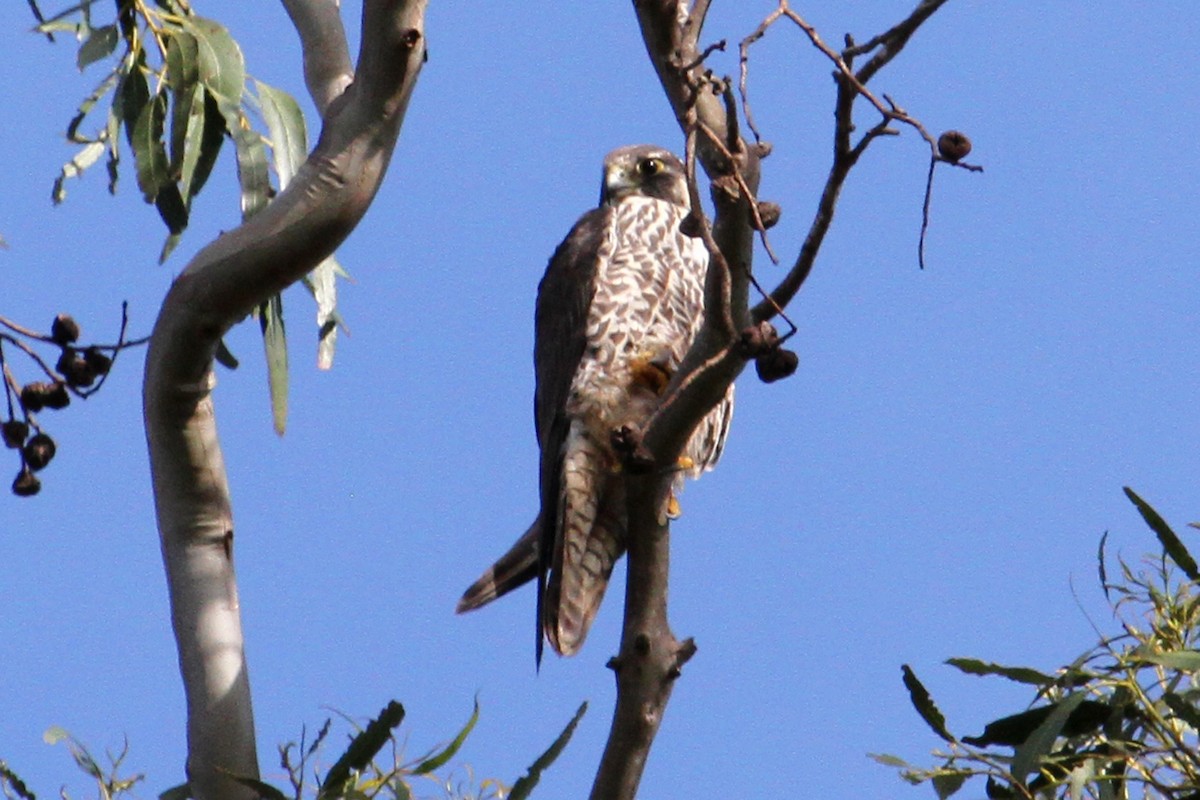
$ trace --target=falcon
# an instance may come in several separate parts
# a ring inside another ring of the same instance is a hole
[[[600,205],[584,214],[556,250],[539,285],[535,316],[535,425],[540,451],[540,514],[518,541],[463,594],[456,611],[473,610],[536,578],[538,582],[538,624],[537,655],[540,664],[543,636],[560,655],[572,655],[581,647],[605,593],[614,564],[626,550],[627,525],[622,461],[612,444],[614,430],[641,428],[690,346],[703,321],[703,290],[710,257],[703,243],[679,230],[690,209],[684,166],[669,150],[640,144],[615,150],[604,159]],[[680,461],[666,513],[678,515],[676,496],[685,474],[695,477],[714,466],[722,451],[732,414],[733,387],[696,428]]]

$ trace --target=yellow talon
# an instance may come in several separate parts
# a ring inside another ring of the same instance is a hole
[[[691,470],[695,468],[695,461],[690,457],[685,455],[679,457],[677,461],[678,468],[682,470]]]
[[[680,517],[682,513],[681,507],[673,492],[668,499],[667,510],[667,516],[671,519],[676,519]]]

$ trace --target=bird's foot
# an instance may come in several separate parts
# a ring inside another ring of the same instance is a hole
[[[625,424],[613,431],[611,444],[614,450],[620,457],[625,469],[632,474],[646,474],[654,467],[654,457],[644,445],[641,431],[633,425]]]

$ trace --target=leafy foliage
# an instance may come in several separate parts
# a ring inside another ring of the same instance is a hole
[[[333,721],[327,719],[310,743],[303,731],[298,744],[293,741],[279,747],[280,765],[289,778],[290,793],[257,779],[234,776],[239,782],[256,790],[265,800],[323,800],[384,798],[388,800],[416,800],[414,778],[433,785],[443,800],[521,800],[528,797],[544,770],[556,760],[569,741],[588,704],[583,703],[561,733],[510,790],[499,780],[485,779],[476,785],[468,767],[464,779],[452,772],[441,776],[434,774],[456,756],[479,720],[480,708],[476,699],[470,718],[449,743],[434,748],[415,759],[405,759],[395,733],[406,713],[400,703],[393,700],[372,720],[357,729],[346,748],[321,779],[313,765],[327,742]],[[119,773],[128,751],[127,745],[118,754],[106,753],[109,766],[104,768],[83,744],[59,727],[51,727],[43,737],[48,744],[66,743],[77,767],[95,781],[101,800],[130,796],[133,789],[145,776],[120,777]],[[36,796],[16,773],[0,759],[0,791],[7,800],[36,800]],[[186,783],[161,792],[159,800],[188,800],[190,793]],[[390,747],[390,759],[382,760],[379,755]],[[316,778],[314,784],[305,784],[309,773]],[[71,800],[63,789],[62,800]]]
[[[1027,667],[1007,667],[971,659],[951,659],[948,663],[969,674],[1002,677],[1038,687],[1031,708],[990,721],[979,736],[952,736],[925,689],[906,666],[904,680],[922,717],[950,746],[933,754],[942,762],[931,768],[915,767],[892,755],[875,755],[875,760],[900,770],[902,777],[913,785],[929,781],[940,799],[952,796],[971,778],[984,777],[987,798],[1123,800],[1134,796],[1172,800],[1200,799],[1200,585],[1194,560],[1180,538],[1150,505],[1127,488],[1125,492],[1158,538],[1163,552],[1136,568],[1118,558],[1119,580],[1110,583],[1102,542],[1099,561],[1100,582],[1122,632],[1106,638],[1052,675]]]
[[[85,0],[47,18],[33,1],[29,6],[39,23],[34,30],[43,34],[70,33],[80,42],[75,61],[80,71],[106,63],[108,71],[79,105],[66,128],[66,139],[79,146],[53,183],[52,198],[56,204],[65,201],[68,182],[104,159],[110,193],[116,193],[124,140],[132,156],[137,186],[145,201],[155,207],[168,232],[159,254],[160,264],[169,257],[189,224],[193,202],[208,181],[226,141],[233,142],[243,220],[262,209],[287,185],[307,156],[308,142],[304,118],[295,100],[286,92],[256,80],[250,90],[242,51],[228,30],[217,21],[197,15],[188,0],[116,0],[111,21],[94,18],[94,2]],[[266,352],[274,425],[281,435],[287,423],[287,353],[281,299],[277,296],[258,308]],[[318,367],[331,368],[338,325],[335,277],[346,274],[330,256],[304,282],[317,303]],[[256,116],[266,131],[265,136],[255,128]]]

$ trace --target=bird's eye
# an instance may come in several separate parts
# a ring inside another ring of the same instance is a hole
[[[645,177],[651,177],[663,171],[665,164],[660,158],[647,158],[639,162],[637,166],[639,174]]]

